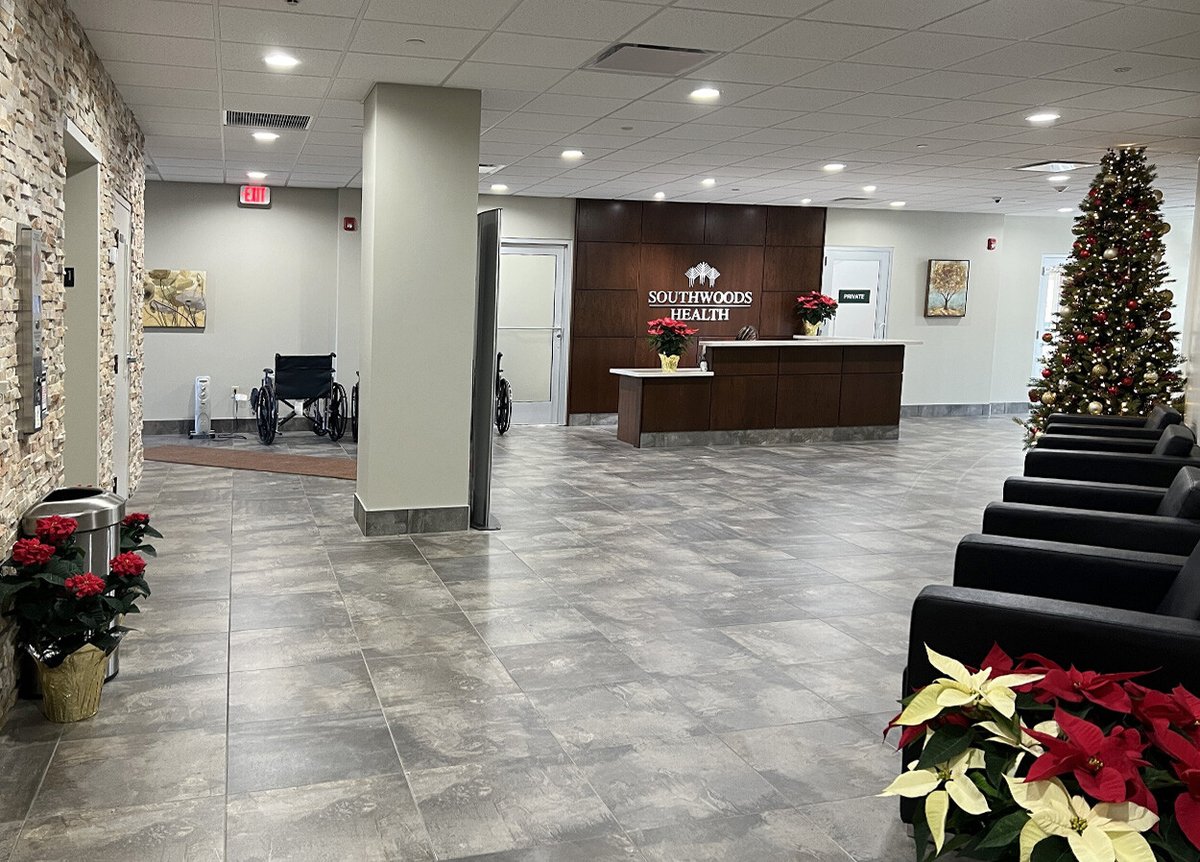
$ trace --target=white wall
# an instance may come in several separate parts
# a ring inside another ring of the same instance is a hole
[[[575,199],[565,199],[495,195],[479,195],[477,212],[498,208],[502,209],[501,220],[502,237],[506,239],[552,239],[575,240]]]
[[[332,190],[273,188],[270,210],[239,209],[236,186],[152,182],[146,184],[146,268],[187,268],[207,271],[207,326],[202,332],[148,331],[145,336],[145,420],[177,420],[190,417],[194,377],[207,373],[212,379],[212,417],[232,417],[231,386],[238,385],[246,393],[261,380],[263,368],[273,366],[275,353],[326,353],[334,350],[338,269],[337,191]]]
[[[348,391],[355,381],[355,375],[359,368],[360,355],[361,311],[361,263],[362,189],[339,189],[337,195],[337,274],[336,335],[335,350],[337,354],[336,367],[339,378]],[[348,233],[341,225],[345,216],[357,219],[358,230]]]

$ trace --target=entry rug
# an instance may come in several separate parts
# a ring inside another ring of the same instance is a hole
[[[358,462],[354,459],[282,454],[267,454],[260,451],[242,450],[225,447],[168,445],[145,448],[144,459],[161,462],[243,470],[334,478],[352,480],[356,479]]]

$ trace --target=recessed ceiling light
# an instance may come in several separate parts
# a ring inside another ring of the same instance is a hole
[[[867,185],[862,187],[862,191],[868,193],[872,193],[877,190],[877,186],[873,185]]]
[[[833,162],[824,165],[822,169],[827,172],[838,172],[845,169],[846,165],[842,163]]]
[[[268,175],[267,173],[260,171],[247,171],[246,175],[249,179],[256,180],[261,180],[265,179]]]
[[[278,139],[280,135],[276,133],[264,131],[257,131],[252,134],[252,136],[255,140],[261,142],[272,142]]]
[[[1069,175],[1061,174],[1057,174],[1046,177],[1047,181],[1051,183],[1062,183],[1068,181],[1071,177]]]
[[[694,101],[707,102],[717,100],[720,96],[720,91],[712,87],[701,87],[694,90],[689,94],[689,98]]]
[[[490,191],[498,193],[507,192],[510,188],[505,184],[500,183],[496,184],[492,184],[490,187]]]
[[[584,154],[581,150],[573,149],[563,150],[560,156],[564,159],[571,160],[578,160],[583,158]]]
[[[1053,112],[1040,112],[1028,116],[1025,118],[1028,122],[1037,124],[1050,123],[1060,118],[1060,114]]]
[[[811,203],[813,199],[809,198],[804,198],[799,201],[803,205],[807,205]]]
[[[664,200],[666,196],[664,192],[659,191],[653,195],[654,199],[659,201]]]
[[[1056,210],[1060,213],[1068,213],[1073,212],[1074,208],[1072,207],[1063,207]]]
[[[263,59],[265,64],[274,69],[290,69],[300,64],[300,60],[289,54],[277,51],[266,55]]]
[[[897,208],[906,206],[906,201],[891,201],[889,206]]]
[[[716,178],[706,178],[701,181],[701,185],[706,187],[710,187],[715,186],[716,182]]]

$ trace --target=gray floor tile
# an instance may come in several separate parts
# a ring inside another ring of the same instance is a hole
[[[780,810],[740,816],[692,822],[636,832],[633,836],[643,855],[652,862],[676,862],[681,859],[690,862],[726,862],[730,860],[745,860],[749,862],[851,862],[851,857],[827,834],[801,812],[794,810]]]
[[[173,679],[183,676],[223,673],[227,670],[229,634],[223,632],[195,635],[173,635],[142,638],[135,633],[124,639],[121,645],[121,664],[120,679],[126,679],[153,676],[165,679]]]
[[[359,644],[352,627],[347,626],[327,628],[294,627],[283,629],[265,629],[238,631],[229,633],[229,669],[235,672],[274,667],[287,667],[350,658],[360,654]]]
[[[417,701],[441,693],[471,694],[481,697],[520,693],[520,690],[502,663],[488,650],[481,649],[458,653],[440,653],[413,655],[400,657],[369,657],[368,664],[374,686],[384,706]]]
[[[339,661],[317,662],[296,666],[236,672],[229,674],[228,719],[231,725],[298,718],[361,714],[378,708],[378,702],[365,664],[361,656]]]
[[[820,619],[807,619],[721,628],[723,634],[760,658],[784,664],[803,664],[813,662],[855,658],[874,653],[872,648],[841,632]]]
[[[364,653],[369,657],[380,656],[400,656],[417,654],[447,652],[456,653],[483,649],[485,644],[467,617],[460,611],[442,614],[356,620],[354,627]]]
[[[96,716],[83,721],[63,726],[64,737],[71,739],[92,739],[100,737],[160,733],[166,731],[207,728],[224,730],[227,710],[227,676],[223,673],[187,676],[128,676],[122,671],[116,678],[105,684],[102,694],[101,708]]]
[[[404,777],[401,773],[232,795],[228,803],[228,846],[230,862],[276,862],[283,859],[301,862],[342,862],[349,859],[376,862],[411,862],[434,859],[425,830]]]
[[[609,641],[599,636],[594,635],[568,640],[496,648],[495,653],[520,687],[526,691],[554,688],[567,688],[607,682],[620,682],[644,679],[645,673]]]
[[[765,662],[748,667],[709,675],[664,677],[663,686],[703,721],[706,727],[715,732],[740,730],[839,717],[842,712],[802,685],[781,667]]]
[[[333,590],[319,592],[286,593],[271,595],[240,595],[233,598],[231,609],[231,630],[236,631],[270,628],[303,627],[318,625],[331,627],[349,625],[349,619],[340,593]]]
[[[801,809],[807,817],[828,834],[858,862],[895,862],[914,858],[914,842],[907,835],[898,815],[898,801],[893,797],[879,797],[873,794],[860,798],[806,806]]]
[[[506,646],[557,641],[596,634],[596,630],[588,618],[575,609],[568,607],[522,607],[518,608],[501,608],[468,611],[467,616],[486,643],[493,648]]]
[[[634,635],[622,637],[615,641],[616,646],[644,670],[650,673],[669,675],[683,675],[748,668],[758,663],[756,656],[738,643],[716,629],[697,629],[670,631],[652,635]]]
[[[566,843],[546,845],[524,849],[455,858],[461,862],[642,862],[643,858],[631,840],[621,834],[612,834],[598,838]]]

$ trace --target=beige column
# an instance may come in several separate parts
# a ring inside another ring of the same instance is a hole
[[[1186,403],[1186,421],[1194,429],[1200,426],[1200,218],[1194,218],[1189,262],[1187,292],[1184,324],[1181,334],[1181,351],[1184,357],[1184,372],[1187,378]],[[1198,163],[1197,200],[1200,200],[1200,163]]]
[[[469,433],[474,331],[480,96],[478,91],[377,83],[365,102],[362,238],[361,417],[355,513],[360,528],[368,535],[462,530],[468,527]]]

